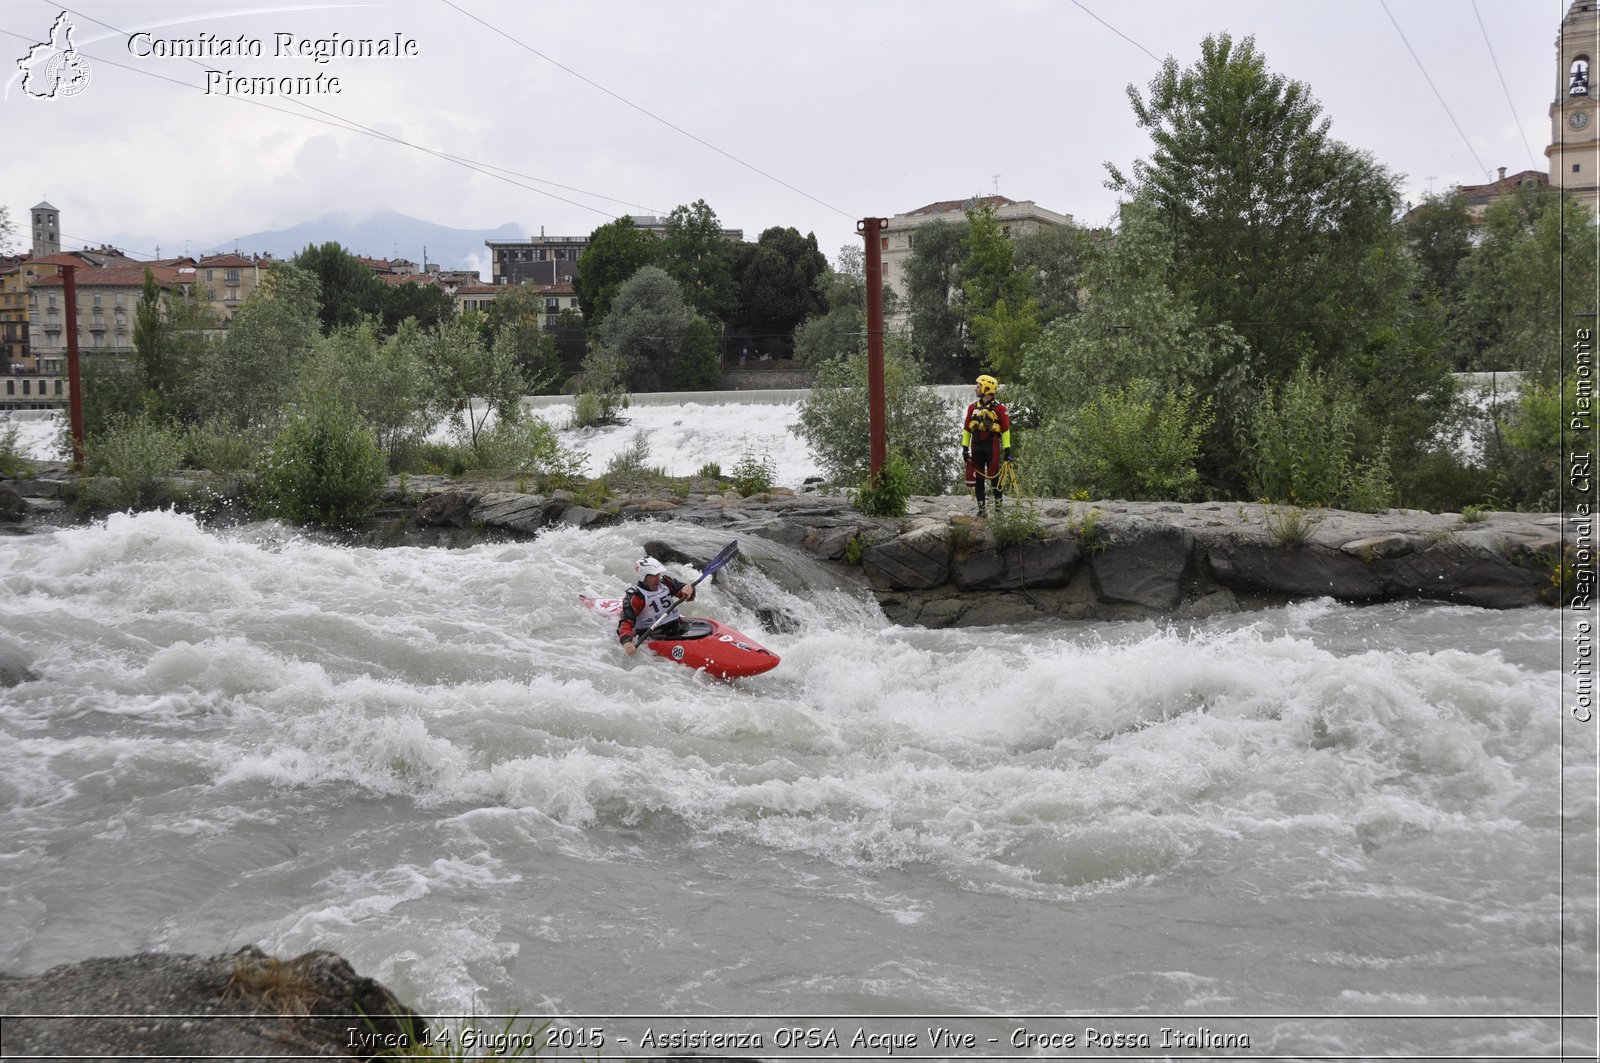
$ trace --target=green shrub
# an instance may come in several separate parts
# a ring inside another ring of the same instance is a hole
[[[1299,507],[1290,507],[1283,509],[1272,507],[1267,510],[1264,518],[1265,524],[1274,541],[1281,546],[1299,546],[1309,541],[1323,519],[1322,514],[1313,514]]]
[[[987,523],[996,540],[1003,545],[1014,545],[1032,538],[1038,534],[1040,526],[1036,503],[1030,498],[1013,498],[1006,504],[996,503],[989,511]]]
[[[1357,437],[1361,418],[1355,401],[1335,383],[1303,363],[1278,393],[1264,386],[1261,398],[1253,409],[1248,424],[1253,489],[1260,498],[1302,506],[1323,506],[1375,511],[1388,507],[1393,492],[1387,446],[1381,446],[1373,457],[1361,462],[1356,461]]]
[[[214,417],[189,429],[183,436],[184,464],[190,468],[218,471],[237,471],[253,468],[259,464],[271,443],[262,433],[249,429],[241,429],[229,422]]]
[[[344,529],[353,527],[373,514],[387,479],[387,465],[374,431],[352,413],[334,408],[318,408],[294,416],[277,440],[261,470],[258,481],[264,507],[275,516],[297,523]]]
[[[892,345],[885,351],[884,372],[886,434],[904,454],[915,493],[941,494],[952,480],[956,444],[959,438],[961,412],[920,381],[921,368],[909,352]],[[864,353],[826,363],[818,370],[813,387],[800,405],[797,422],[790,430],[806,441],[820,466],[833,484],[858,483],[867,475],[870,463],[870,445],[867,360]]]
[[[626,473],[647,471],[646,463],[650,453],[648,434],[642,430],[637,430],[628,447],[612,456],[607,465],[606,473]]]
[[[732,484],[741,497],[745,497],[770,490],[776,477],[776,463],[769,454],[764,453],[758,456],[747,448],[734,466],[731,475]]]
[[[719,463],[713,462],[709,462],[701,467],[695,474],[696,478],[720,481],[723,476]]]
[[[139,508],[158,504],[162,499],[166,480],[181,467],[184,447],[179,430],[169,423],[158,423],[142,418],[114,416],[100,434],[88,439],[85,449],[85,470],[93,476],[111,478],[113,482],[99,486],[93,502],[115,508]]]
[[[555,431],[546,421],[536,415],[499,419],[479,437],[475,455],[482,468],[568,475],[575,475],[586,461],[588,456],[567,451],[561,447]]]
[[[877,517],[897,517],[906,515],[909,499],[913,493],[912,470],[908,461],[897,451],[892,451],[889,455],[875,483],[869,478],[862,482],[855,499],[856,508],[867,515]]]
[[[1154,381],[1139,379],[1123,387],[1100,388],[1078,409],[1052,417],[1040,432],[1030,433],[1030,445],[1024,454],[1034,490],[1060,497],[1084,492],[1094,497],[1136,500],[1187,500],[1195,495],[1199,480],[1196,464],[1204,434],[1212,421],[1209,399],[1197,401],[1192,388],[1162,395]]]
[[[27,468],[29,464],[20,444],[20,427],[14,423],[8,423],[0,432],[0,476],[16,478]]]

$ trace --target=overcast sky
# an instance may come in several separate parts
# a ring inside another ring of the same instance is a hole
[[[1542,170],[1558,76],[1553,43],[1569,0],[1354,0],[1338,5],[1270,0],[1082,0],[711,2],[605,0],[401,0],[352,5],[117,0],[66,7],[90,79],[75,95],[31,98],[15,62],[48,37],[62,6],[37,0],[6,0],[0,22],[7,58],[0,199],[19,223],[14,247],[26,247],[27,209],[45,197],[61,210],[65,247],[111,242],[140,257],[200,251],[244,233],[293,225],[332,212],[388,208],[452,227],[487,228],[511,221],[530,234],[584,235],[618,214],[663,212],[701,198],[750,240],[771,225],[813,232],[828,256],[856,240],[855,219],[993,191],[1103,225],[1116,211],[1103,163],[1127,164],[1151,151],[1125,96],[1130,82],[1143,89],[1168,54],[1190,65],[1207,33],[1253,35],[1274,71],[1308,83],[1339,137],[1402,175],[1405,198],[1493,177],[1496,168]],[[392,58],[311,58],[277,55],[281,33],[294,41],[403,37],[416,53]],[[236,77],[338,78],[338,94],[239,97],[214,83],[229,71]],[[260,43],[261,56],[173,57],[147,53],[205,37]]]

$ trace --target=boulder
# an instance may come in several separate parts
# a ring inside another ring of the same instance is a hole
[[[869,583],[878,590],[925,590],[943,585],[948,579],[954,552],[948,527],[931,522],[885,542],[869,546],[863,551],[862,564]]]
[[[0,976],[0,1014],[7,1015],[4,1032],[7,1054],[73,1058],[375,1058],[426,1036],[429,1024],[380,983],[360,975],[340,956],[323,950],[279,961],[250,946],[231,955],[208,957],[153,953],[94,959],[57,967],[31,978]]]
[[[1195,543],[1195,536],[1184,528],[1139,522],[1123,528],[1102,530],[1107,546],[1089,556],[1089,565],[1098,598],[1109,603],[1129,604],[1160,611],[1170,611],[1178,607],[1183,597],[1184,582],[1190,570]]]

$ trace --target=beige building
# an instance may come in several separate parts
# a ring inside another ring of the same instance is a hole
[[[932,203],[917,209],[892,216],[882,237],[881,256],[885,283],[901,298],[903,307],[908,294],[905,278],[906,265],[915,243],[917,229],[932,222],[965,223],[967,210],[992,207],[1005,235],[1014,238],[1051,226],[1070,226],[1074,224],[1072,216],[1042,208],[1032,201],[1014,201],[1004,196],[994,195]]]
[[[264,269],[270,265],[271,260],[255,256],[246,257],[236,252],[203,257],[194,263],[192,277],[186,276],[184,267],[179,267],[179,282],[191,282],[197,298],[212,310],[216,317],[225,325],[260,284]]]
[[[133,267],[81,268],[75,276],[78,347],[82,355],[130,355],[133,351],[133,328],[147,268],[151,270],[157,284],[165,290],[180,282],[179,272],[168,267],[138,265]],[[29,299],[30,346],[34,355],[41,360],[66,358],[67,343],[64,278],[58,273],[38,279],[31,287]]]
[[[1554,101],[1550,106],[1551,140],[1545,152],[1549,160],[1549,184],[1566,190],[1600,214],[1600,104],[1590,78],[1594,59],[1600,56],[1600,0],[1573,0],[1556,39],[1556,89]]]

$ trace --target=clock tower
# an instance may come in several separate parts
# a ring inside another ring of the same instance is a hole
[[[1551,185],[1562,188],[1600,214],[1600,84],[1591,85],[1590,76],[1595,59],[1600,58],[1600,0],[1573,0],[1556,40],[1558,70],[1556,96],[1550,107],[1551,141],[1546,150]]]

